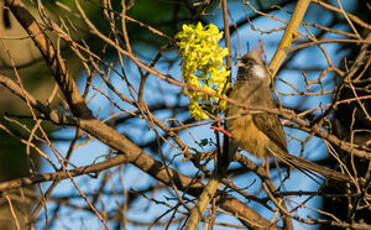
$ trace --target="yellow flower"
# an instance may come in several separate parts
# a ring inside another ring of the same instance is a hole
[[[209,116],[204,112],[202,110],[198,102],[192,102],[188,107],[189,110],[192,116],[196,121],[205,120],[209,119]]]
[[[178,54],[182,56],[182,75],[184,81],[198,88],[201,88],[209,92],[217,93],[221,95],[228,90],[229,84],[226,85],[230,71],[227,71],[225,66],[223,60],[228,54],[228,49],[220,47],[218,44],[223,36],[223,32],[220,32],[216,26],[212,24],[210,24],[204,27],[200,22],[196,25],[183,25],[181,32],[177,33],[175,37],[178,41],[179,50]],[[218,97],[208,95],[188,89],[185,89],[182,93],[189,97],[190,103],[188,108],[193,118],[197,120],[205,119],[209,119],[209,117],[202,109],[205,103],[212,104],[219,103],[220,108],[224,111],[226,103],[222,101],[220,103]]]

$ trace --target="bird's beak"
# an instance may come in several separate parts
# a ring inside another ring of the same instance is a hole
[[[235,66],[240,67],[244,66],[244,63],[243,65],[241,58],[242,60],[242,56],[237,56],[237,61],[235,65]]]

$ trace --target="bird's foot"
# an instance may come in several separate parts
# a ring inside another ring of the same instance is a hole
[[[212,129],[222,133],[227,136],[227,137],[232,138],[231,132],[230,134],[228,131],[221,127],[211,126],[210,129]]]
[[[212,129],[222,133],[227,136],[227,137],[232,138],[232,136],[228,131],[223,128],[222,129],[221,123],[221,119],[219,113],[217,116],[218,120],[217,118],[217,126],[211,126],[210,129]]]

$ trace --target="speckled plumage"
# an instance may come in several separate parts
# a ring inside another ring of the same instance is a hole
[[[226,126],[228,130],[232,135],[232,141],[229,149],[229,154],[233,154],[237,148],[239,146],[257,157],[264,157],[271,155],[267,147],[271,150],[276,151],[282,150],[287,151],[286,146],[286,142],[284,132],[278,116],[274,114],[266,112],[260,112],[254,111],[250,113],[243,108],[239,106],[229,103],[227,106],[227,117],[239,116],[226,121]],[[239,67],[237,79],[230,95],[230,98],[240,104],[253,107],[276,108],[269,85],[270,80],[258,50],[255,49],[240,58],[238,65]]]
[[[233,158],[238,146],[250,153],[258,157],[266,157],[272,154],[290,166],[308,171],[313,171],[321,174],[327,177],[340,181],[349,181],[349,177],[336,171],[329,169],[288,153],[286,143],[285,135],[280,121],[277,115],[264,111],[249,111],[236,104],[257,108],[272,109],[277,107],[274,101],[270,87],[271,80],[266,70],[260,55],[259,51],[256,49],[241,57],[237,65],[239,67],[237,79],[229,97],[237,103],[228,103],[226,113],[226,126],[227,130],[232,136],[231,140],[228,146],[228,155],[223,155],[223,164],[226,168]]]

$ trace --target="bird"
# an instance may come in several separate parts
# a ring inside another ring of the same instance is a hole
[[[288,153],[286,139],[284,130],[278,115],[267,111],[278,108],[273,98],[271,89],[270,87],[272,80],[262,59],[259,49],[256,48],[239,58],[237,63],[238,69],[237,78],[231,91],[229,97],[234,103],[228,101],[226,109],[226,119],[225,123],[227,132],[231,135],[227,153],[222,160],[224,164],[227,168],[230,161],[231,162],[235,153],[239,147],[259,158],[266,158],[270,156],[274,156],[293,167],[306,171],[318,173],[328,178],[334,179],[338,181],[349,181],[349,177],[339,172],[327,168],[310,161],[295,156]],[[249,111],[243,107],[259,108],[263,108],[265,111]]]

